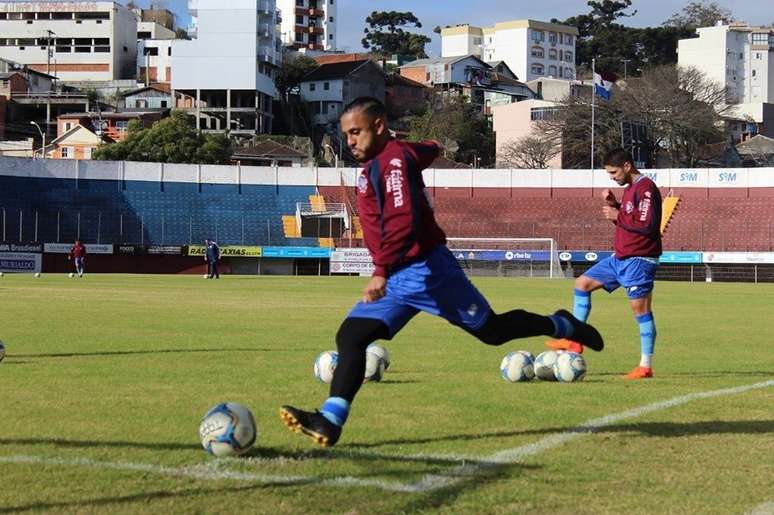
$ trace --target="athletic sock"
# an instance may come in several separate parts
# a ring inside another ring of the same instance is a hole
[[[654,351],[656,337],[657,333],[653,315],[652,313],[647,313],[636,317],[639,327],[641,343],[641,359],[640,366],[650,368],[652,368],[652,358]]]
[[[583,322],[587,322],[591,309],[591,292],[587,292],[575,288],[574,293],[573,315],[579,320]]]
[[[554,327],[554,331],[551,336],[555,338],[569,338],[573,336],[574,329],[571,321],[561,316],[557,315],[551,315],[547,317],[553,322]]]
[[[346,399],[339,397],[329,397],[324,403],[320,410],[319,410],[323,417],[333,424],[340,427],[344,425],[348,417],[350,408],[350,404]]]

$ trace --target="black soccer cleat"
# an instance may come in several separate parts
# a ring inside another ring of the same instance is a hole
[[[319,445],[323,447],[329,447],[335,445],[341,434],[342,429],[329,421],[319,411],[311,412],[304,411],[290,406],[282,406],[279,413],[282,421],[291,431],[307,435]]]
[[[572,313],[564,309],[556,311],[555,315],[567,319],[573,325],[573,335],[569,339],[579,343],[596,351],[601,351],[604,347],[604,342],[602,336],[594,327],[575,318]]]

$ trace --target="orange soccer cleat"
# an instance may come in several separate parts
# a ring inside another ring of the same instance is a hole
[[[653,369],[650,367],[646,367],[638,366],[629,373],[624,376],[625,379],[644,379],[653,377]]]
[[[559,351],[568,351],[583,354],[584,346],[572,340],[566,339],[559,339],[555,340],[546,341],[545,346],[552,350]]]

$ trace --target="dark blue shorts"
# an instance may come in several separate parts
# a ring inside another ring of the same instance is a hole
[[[611,292],[615,290],[620,286],[624,287],[629,299],[638,299],[647,297],[654,289],[655,275],[659,265],[658,258],[642,257],[634,257],[618,259],[614,255],[604,259],[586,271],[583,275],[602,283],[605,290]]]
[[[358,302],[349,313],[347,318],[365,318],[381,320],[388,326],[391,338],[419,312],[423,311],[444,318],[452,324],[472,330],[479,329],[486,321],[491,310],[487,301],[468,279],[455,258],[445,245],[440,245],[422,259],[397,270],[388,278],[385,297],[371,303]]]

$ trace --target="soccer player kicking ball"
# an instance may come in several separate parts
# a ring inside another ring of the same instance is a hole
[[[291,430],[305,434],[322,446],[332,446],[338,441],[356,395],[363,382],[367,346],[378,339],[391,340],[420,310],[441,317],[489,345],[501,345],[513,339],[552,334],[556,338],[570,338],[598,351],[603,349],[603,339],[593,327],[576,319],[567,311],[561,310],[548,317],[518,310],[495,315],[484,297],[470,282],[445,244],[445,234],[438,226],[427,197],[421,172],[437,158],[440,148],[437,142],[410,143],[393,140],[388,131],[384,104],[374,98],[358,98],[344,109],[340,121],[351,152],[364,166],[357,179],[357,206],[364,233],[364,239],[376,268],[363,293],[362,301],[357,303],[340,326],[336,337],[338,360],[328,398],[318,411],[310,412],[284,405],[280,410],[281,419]]]
[[[657,185],[637,170],[629,153],[621,148],[609,153],[604,160],[605,169],[612,180],[625,188],[620,204],[611,190],[607,189],[603,192],[604,204],[602,211],[604,217],[616,225],[614,245],[614,255],[597,263],[576,280],[573,313],[576,318],[585,322],[588,318],[591,310],[591,292],[602,288],[611,293],[620,286],[624,287],[639,328],[641,344],[641,364],[624,377],[631,379],[653,378],[652,359],[655,345],[656,329],[651,307],[655,275],[662,251],[661,232],[662,199]],[[555,350],[569,350],[583,353],[583,344],[572,338],[546,342],[547,346]]]

